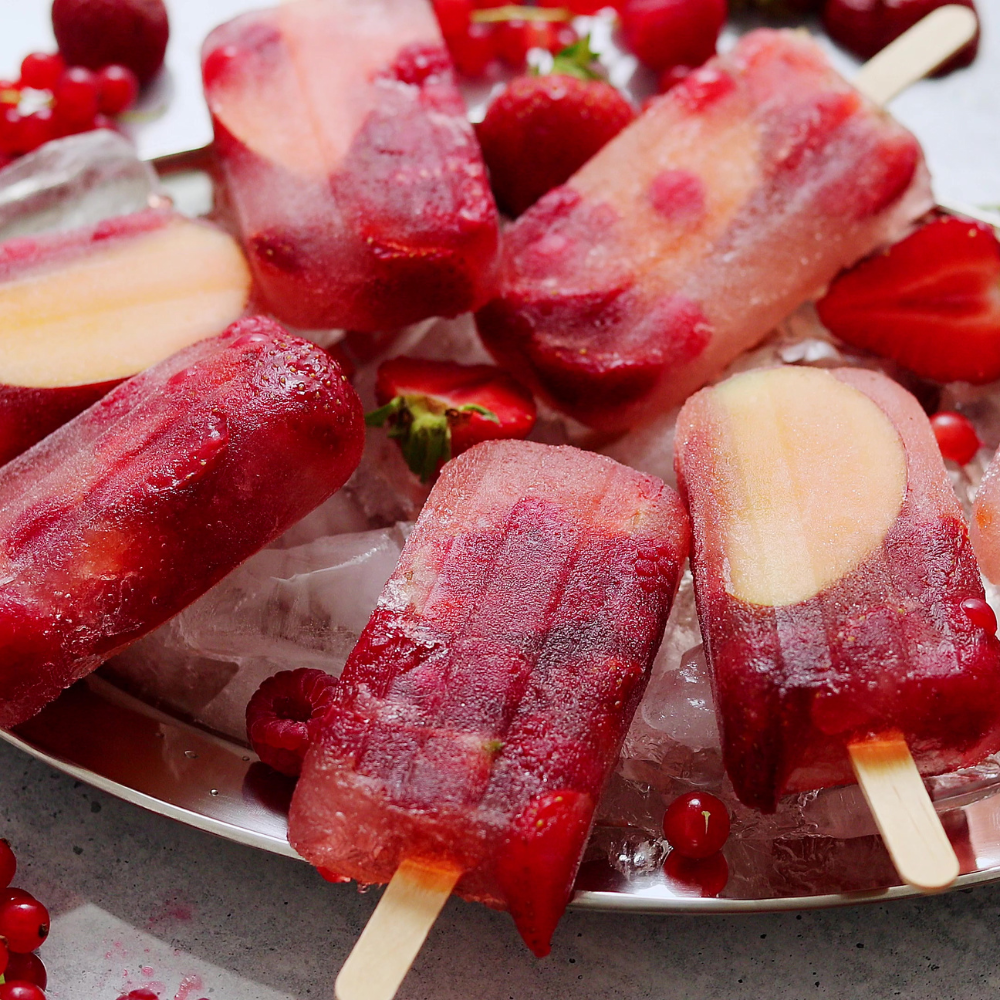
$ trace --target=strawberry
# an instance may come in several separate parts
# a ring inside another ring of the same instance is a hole
[[[397,440],[410,468],[425,482],[434,477],[444,462],[484,440],[525,437],[533,427],[536,417],[536,408],[531,394],[502,369],[487,365],[461,365],[453,362],[397,357],[383,363],[378,369],[376,395],[380,408],[367,415],[366,424],[379,427],[388,423],[390,436]]]
[[[518,77],[493,101],[477,130],[496,199],[503,210],[516,217],[544,194],[563,183],[636,116],[626,98],[611,85],[597,77],[589,67],[595,56],[585,38],[559,53],[550,75]]]
[[[1000,244],[989,225],[945,215],[934,219],[884,252],[866,259],[836,279],[817,307],[822,322],[840,339],[893,359],[922,377],[942,382],[960,380],[983,384],[1000,377]]]
[[[976,10],[974,0],[827,0],[822,15],[824,26],[831,37],[850,51],[864,59],[869,59],[905,31],[935,9],[949,3],[957,3]],[[940,74],[971,63],[976,56],[979,40],[978,30],[976,36],[936,72]]]

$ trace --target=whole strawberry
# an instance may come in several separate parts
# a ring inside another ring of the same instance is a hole
[[[169,35],[167,11],[162,0],[54,0],[52,8],[53,27],[60,51],[67,64],[97,70],[111,64],[124,65],[133,71],[141,84],[148,82],[162,65]]]
[[[868,59],[932,11],[949,3],[956,3],[976,10],[974,0],[827,0],[822,15],[825,29],[834,40],[861,58]],[[973,62],[978,49],[979,31],[973,39],[938,70],[938,75]]]
[[[586,68],[593,57],[586,38],[565,50],[555,61],[551,75],[518,77],[494,100],[477,129],[495,197],[502,210],[516,217],[548,191],[562,184],[635,117],[634,109],[620,92]]]

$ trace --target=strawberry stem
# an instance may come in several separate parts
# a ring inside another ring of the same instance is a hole
[[[599,80],[604,78],[593,68],[599,56],[590,46],[590,39],[588,35],[567,46],[555,55],[551,68],[546,75],[553,74],[559,74],[572,76],[582,80]]]
[[[563,22],[570,20],[572,16],[570,10],[563,8],[546,8],[512,5],[508,5],[499,7],[474,10],[470,19],[475,23],[482,23],[501,22],[513,20],[525,20]]]

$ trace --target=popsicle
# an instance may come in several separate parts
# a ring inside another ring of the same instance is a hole
[[[480,334],[492,354],[561,410],[593,427],[614,432],[677,405],[827,283],[842,268],[902,234],[907,224],[932,206],[927,173],[917,139],[832,70],[820,48],[803,33],[762,29],[745,35],[729,53],[714,58],[665,95],[607,145],[565,185],[549,193],[503,233],[499,294],[476,315]]]
[[[0,244],[0,464],[10,460],[96,401],[120,382],[194,342],[218,334],[243,314],[250,293],[250,274],[239,246],[227,233],[207,223],[187,219],[169,210],[149,210],[107,220],[75,230],[14,239]]]
[[[479,306],[491,293],[497,241],[497,215],[480,153],[435,16],[428,0],[298,0],[274,8],[245,14],[211,32],[203,48],[203,80],[215,131],[215,145],[232,208],[263,302],[279,319],[303,328],[345,327],[365,332],[393,328],[434,315],[452,316]]]
[[[510,911],[525,941],[537,955],[547,954],[553,930],[567,903],[599,798],[648,677],[688,548],[689,527],[678,497],[661,482],[593,453],[514,440],[482,442],[446,465],[343,672],[337,698],[307,755],[290,811],[289,842],[311,863],[366,883],[387,882],[406,865],[449,874],[460,896]]]
[[[993,584],[1000,584],[1000,456],[999,451],[991,461],[983,477],[975,497],[970,528],[971,539],[983,573]]]
[[[288,335],[273,321],[255,316],[233,324],[224,334],[196,343],[123,384],[0,471],[0,726],[12,726],[31,716],[73,682],[189,604],[223,576],[338,489],[357,465],[364,441],[361,403],[334,362],[319,348]]]
[[[679,413],[675,459],[681,491],[689,503],[693,526],[693,564],[699,617],[714,681],[725,765],[742,802],[772,812],[781,795],[853,782],[859,745],[904,740],[921,774],[931,775],[973,764],[1000,747],[1000,649],[960,505],[950,485],[929,422],[915,399],[899,385],[875,371],[787,367],[740,374],[694,395]]]

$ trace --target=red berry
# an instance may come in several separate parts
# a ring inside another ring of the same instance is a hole
[[[991,635],[995,635],[997,630],[997,620],[995,614],[989,604],[984,600],[977,598],[968,598],[962,602],[962,608],[972,624],[982,629]]]
[[[54,91],[55,107],[60,119],[71,124],[91,123],[98,110],[99,100],[98,79],[95,73],[81,66],[71,66],[63,73],[56,85]]]
[[[621,10],[622,29],[627,44],[643,63],[656,70],[662,70],[673,65],[699,66],[715,53],[717,39],[728,13],[726,0],[626,0]]]
[[[141,84],[148,82],[156,73],[162,64],[169,35],[167,10],[162,0],[54,0],[52,7],[53,29],[61,52],[68,63],[96,70],[111,64],[125,65],[135,73]]]
[[[33,953],[20,954],[11,953],[5,974],[7,979],[32,983],[44,990],[47,984],[47,972],[41,959]]]
[[[457,71],[464,76],[474,78],[481,76],[496,56],[493,25],[484,23],[471,23],[465,32],[446,37],[446,41]]]
[[[19,953],[31,952],[40,947],[48,935],[50,921],[48,912],[44,905],[34,899],[16,899],[0,905],[0,935],[6,939],[9,951]]]
[[[16,858],[7,840],[5,839],[0,839],[0,888],[5,888],[9,886],[16,872]]]
[[[17,155],[21,153],[20,144],[21,124],[23,117],[14,106],[0,105],[0,153]]]
[[[974,458],[982,444],[971,422],[964,415],[950,411],[940,411],[929,419],[943,457],[960,465],[966,465]]]
[[[12,900],[32,900],[35,898],[29,893],[22,889],[14,887],[8,887],[0,890],[0,905]]]
[[[28,55],[23,59],[21,66],[21,85],[35,89],[46,90],[52,90],[65,68],[64,60],[60,54],[35,52]]]
[[[9,953],[5,943],[0,939],[0,976],[5,976],[7,972],[7,968],[9,964]],[[12,975],[7,978],[17,978]]]
[[[690,894],[706,898],[718,896],[725,887],[729,876],[728,863],[721,852],[702,859],[688,858],[674,849],[668,856],[664,864],[664,873],[671,886],[686,895]]]
[[[468,29],[473,8],[472,0],[433,0],[433,6],[442,33],[445,37],[463,33]]]
[[[336,678],[318,669],[300,668],[296,670],[279,672],[263,682],[249,701],[246,712],[248,737],[254,750],[263,762],[286,775],[297,776],[310,743],[309,722],[323,714],[332,700],[337,683]]]
[[[22,153],[28,153],[57,136],[57,127],[53,113],[49,108],[42,108],[37,111],[21,118],[17,138],[18,151]]]
[[[342,875],[330,869],[318,866],[317,871],[321,877],[328,882],[336,884],[345,883],[352,881],[351,877]]]
[[[45,1000],[45,996],[41,988],[30,982],[9,980],[4,984],[0,986],[0,1000]]]
[[[495,31],[495,50],[497,55],[502,61],[515,70],[520,69],[525,65],[527,53],[532,44],[529,34],[534,23],[517,19],[499,23]]]
[[[117,1000],[160,1000],[158,993],[150,989],[144,988],[133,990],[126,994],[121,995]]]
[[[116,115],[128,108],[136,99],[139,88],[138,80],[133,72],[125,66],[114,64],[102,68],[97,74],[98,98],[99,110],[108,115]]]
[[[730,829],[730,818],[726,806],[715,796],[702,792],[690,792],[674,800],[666,811],[663,823],[664,835],[676,853],[692,859],[702,859],[718,852],[726,842]]]

